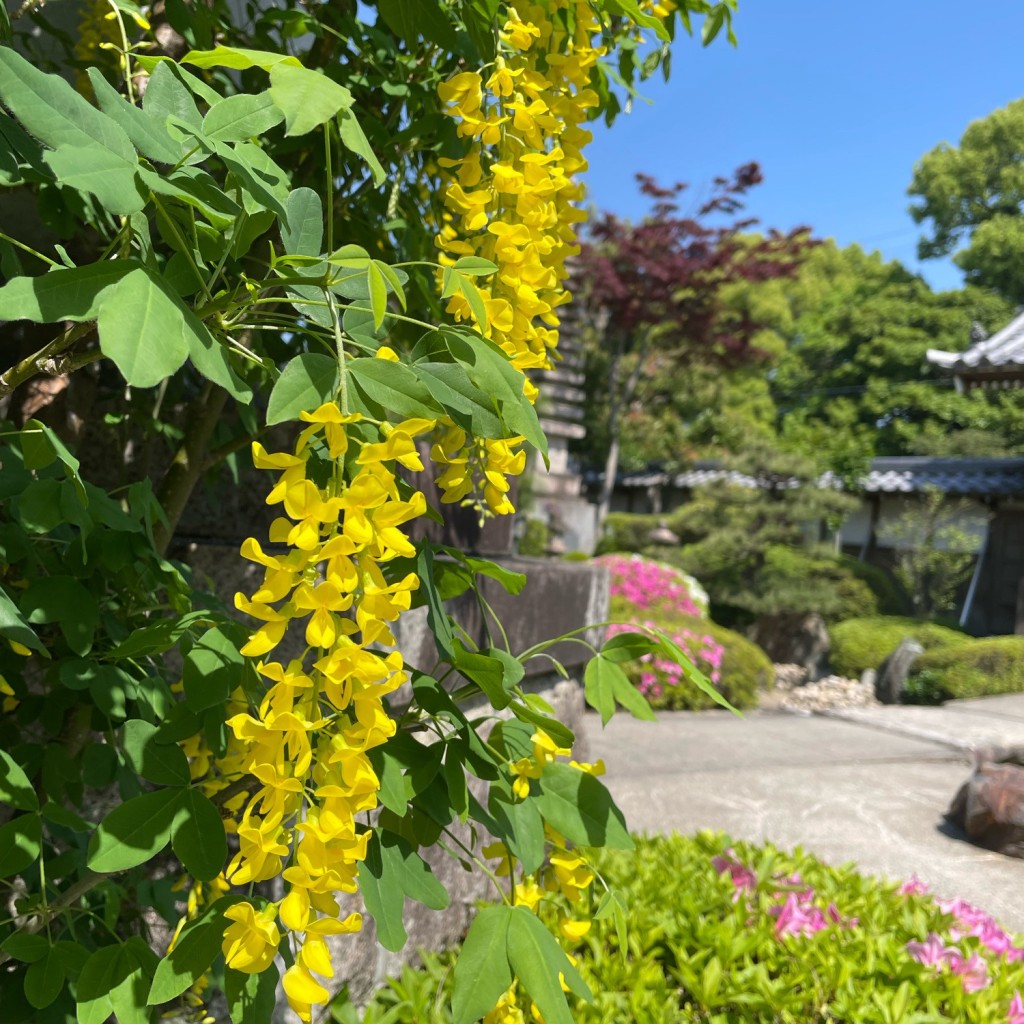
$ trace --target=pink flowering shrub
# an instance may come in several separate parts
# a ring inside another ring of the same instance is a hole
[[[736,708],[755,706],[759,690],[771,686],[775,669],[761,649],[739,634],[720,627],[706,618],[707,597],[695,580],[674,568],[639,556],[614,554],[600,557],[594,561],[609,568],[611,576],[611,617],[617,624],[608,628],[608,635],[653,626],[667,633],[699,670]],[[623,667],[635,685],[656,710],[696,710],[715,706],[711,698],[687,681],[681,667],[668,659],[655,654]]]
[[[670,615],[706,617],[708,601],[707,595],[694,578],[673,567],[637,555],[611,554],[594,559],[596,563],[607,567],[611,574],[611,594],[613,598],[619,598],[635,610]]]
[[[847,866],[834,868],[800,851],[790,854],[771,846],[730,841],[726,836],[702,833],[694,837],[669,836],[638,839],[635,853],[604,852],[596,864],[602,876],[621,896],[630,916],[628,960],[636,966],[631,976],[621,964],[618,933],[611,920],[598,922],[572,953],[595,995],[595,1004],[574,1004],[576,1024],[602,1024],[614,1020],[719,1024],[896,1024],[1024,1024],[1024,936],[1013,936],[986,913],[962,899],[934,899],[916,876],[900,886],[863,876]],[[673,1013],[658,1010],[672,1000]]]

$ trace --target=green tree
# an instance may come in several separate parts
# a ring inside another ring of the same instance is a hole
[[[786,307],[776,312],[777,329],[786,339],[785,351],[771,371],[772,389],[780,414],[783,443],[791,449],[824,452],[831,466],[845,475],[855,475],[872,455],[1005,454],[1023,443],[1018,417],[1007,417],[1007,411],[1021,403],[1015,394],[979,392],[957,393],[951,380],[926,363],[925,352],[930,348],[960,350],[968,347],[974,322],[990,332],[1004,325],[1014,314],[1011,305],[989,291],[971,286],[957,291],[933,292],[925,281],[895,261],[885,262],[878,253],[867,254],[856,245],[842,249],[829,242],[812,252],[786,296]],[[779,288],[771,281],[763,288]]]
[[[1021,215],[1024,201],[1024,98],[970,123],[956,148],[944,141],[922,157],[915,167],[909,194],[919,199],[909,209],[918,224],[929,222],[930,233],[919,240],[918,253],[923,260],[953,254],[954,263],[965,271],[967,282],[995,289],[1013,303],[1024,302],[1024,219]]]

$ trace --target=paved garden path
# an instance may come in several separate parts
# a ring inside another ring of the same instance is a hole
[[[703,829],[722,830],[738,838],[771,841],[784,848],[800,846],[834,864],[852,861],[864,872],[903,880],[915,872],[939,896],[962,896],[993,914],[1009,929],[1024,932],[1024,862],[977,848],[957,836],[943,821],[944,811],[972,768],[971,750],[991,744],[1024,744],[1024,694],[948,704],[942,708],[883,707],[809,716],[760,711],[738,718],[726,712],[660,713],[656,723],[641,723],[621,713],[603,731],[596,715],[587,717],[590,757],[605,759],[608,785],[635,832],[693,832]]]

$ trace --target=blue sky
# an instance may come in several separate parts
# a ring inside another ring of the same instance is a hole
[[[688,181],[698,199],[712,178],[752,159],[760,163],[766,180],[750,193],[747,211],[767,225],[785,229],[808,223],[819,237],[833,237],[841,244],[857,242],[920,271],[936,288],[959,287],[962,275],[949,261],[916,261],[917,228],[906,209],[914,162],[942,140],[956,144],[968,123],[1024,95],[1020,42],[1024,35],[1024,1],[994,0],[967,4],[950,0],[893,0],[872,6],[840,0],[741,0],[734,23],[740,46],[733,48],[721,37],[705,50],[698,41],[679,37],[674,47],[672,77],[666,86],[658,76],[641,90],[654,104],[639,102],[609,130],[597,125],[589,156],[589,202],[624,216],[637,218],[647,209],[635,187],[633,173],[644,170],[663,182]]]

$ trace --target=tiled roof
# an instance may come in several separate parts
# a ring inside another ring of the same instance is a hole
[[[859,481],[861,490],[868,493],[913,493],[935,487],[946,494],[983,496],[1024,495],[1024,458],[936,458],[916,457],[882,457],[872,460],[869,472]],[[687,489],[724,481],[747,487],[758,486],[754,478],[705,461],[673,476],[661,470],[651,470],[625,474],[619,478],[619,486],[630,489],[672,484],[676,488]],[[819,480],[819,486],[840,487],[840,480],[828,471]]]
[[[951,352],[933,349],[928,350],[927,358],[930,363],[957,374],[983,374],[987,371],[994,373],[1024,373],[1024,311],[1002,329],[990,337],[974,344],[962,352]]]
[[[976,495],[1024,495],[1024,458],[959,458],[892,457],[873,459],[869,473],[860,482],[866,492],[887,493],[910,493],[933,487],[947,494]]]

